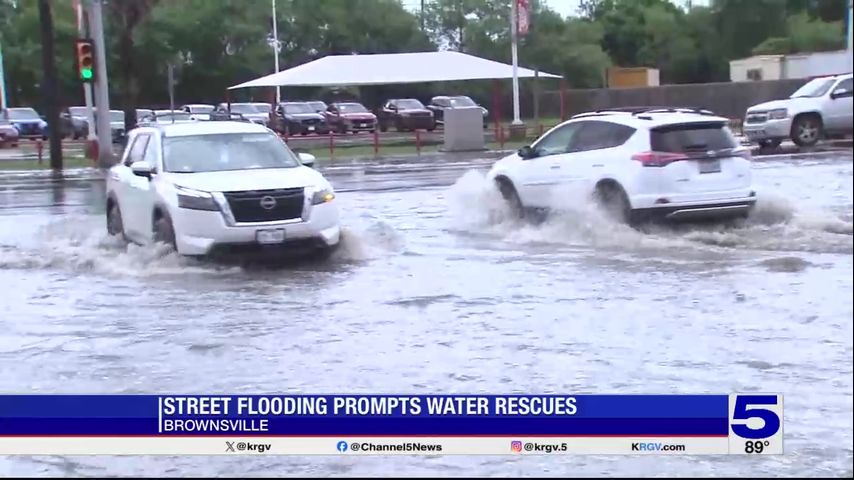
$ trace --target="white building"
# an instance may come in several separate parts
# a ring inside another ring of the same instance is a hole
[[[808,78],[845,73],[851,72],[849,60],[850,53],[844,50],[839,51],[807,53],[787,55],[762,55],[730,61],[730,78],[732,82]]]

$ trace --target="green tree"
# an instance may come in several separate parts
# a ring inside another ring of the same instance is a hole
[[[841,22],[825,22],[819,19],[813,19],[805,12],[787,18],[786,27],[786,35],[782,37],[770,37],[753,49],[753,54],[783,54],[824,51],[844,49],[845,43],[844,29]]]

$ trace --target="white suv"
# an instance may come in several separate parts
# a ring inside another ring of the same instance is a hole
[[[561,209],[569,190],[590,194],[618,220],[631,223],[656,218],[674,220],[746,216],[755,202],[755,193],[751,187],[751,163],[749,150],[739,146],[728,127],[726,119],[701,110],[652,108],[633,108],[620,111],[604,111],[580,114],[548,131],[532,145],[498,161],[488,174],[514,209],[521,213],[525,209]]]
[[[744,134],[762,147],[776,148],[784,139],[791,138],[794,143],[800,146],[813,146],[824,134],[851,134],[854,123],[852,96],[854,89],[852,85],[852,74],[813,79],[794,92],[788,99],[772,101],[752,106],[746,112],[743,127]]]
[[[329,251],[340,242],[339,216],[332,186],[320,173],[304,164],[277,135],[263,126],[246,122],[213,121],[206,122],[180,123],[138,128],[132,131],[121,162],[110,169],[107,184],[107,227],[110,234],[121,235],[133,242],[142,244],[158,241],[172,245],[181,255],[201,255],[241,252],[249,250],[274,251]]]

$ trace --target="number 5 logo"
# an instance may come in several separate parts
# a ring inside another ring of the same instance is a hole
[[[752,440],[769,438],[781,431],[782,398],[776,395],[734,395],[735,401],[730,423],[732,432],[739,437]],[[751,428],[750,423],[755,426],[756,422],[747,422],[752,419],[760,419],[763,425],[758,428]]]

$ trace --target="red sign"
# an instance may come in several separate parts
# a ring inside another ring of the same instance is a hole
[[[525,35],[528,33],[530,21],[529,0],[515,0],[517,8],[517,33],[520,35]]]

